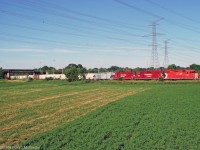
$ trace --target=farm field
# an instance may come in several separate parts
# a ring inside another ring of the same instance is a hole
[[[121,87],[120,85],[99,84],[91,83],[92,84],[73,83],[71,84],[66,81],[39,81],[27,82],[19,81],[5,82],[1,81],[0,84],[0,146],[6,146],[15,145],[38,134],[52,129],[85,115],[89,112],[94,110],[101,106],[105,105],[110,102],[118,100],[129,95],[144,91],[147,88],[140,87],[138,88],[130,86],[131,85]]]
[[[85,83],[69,83],[61,81],[35,81],[31,82],[0,82],[0,105],[1,109],[0,126],[0,141],[1,146],[9,145],[34,146],[43,149],[200,149],[200,108],[200,86],[199,81],[179,82],[123,81],[122,82],[114,81],[109,82],[105,81],[83,84]]]

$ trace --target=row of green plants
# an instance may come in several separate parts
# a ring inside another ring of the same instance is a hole
[[[200,150],[200,145],[199,141],[200,137],[199,133],[200,131],[200,120],[199,116],[200,112],[200,105],[199,101],[200,93],[200,84],[168,84],[166,85],[156,85],[150,86],[149,90],[142,93],[127,97],[119,101],[107,105],[94,112],[92,112],[86,116],[48,132],[39,134],[33,138],[28,140],[21,144],[21,146],[36,146],[41,148],[39,149],[128,149],[193,149]]]

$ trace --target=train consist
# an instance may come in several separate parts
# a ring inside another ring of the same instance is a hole
[[[82,78],[93,80],[117,80],[121,79],[128,80],[154,80],[158,79],[171,80],[195,80],[200,79],[200,76],[199,76],[197,71],[195,70],[186,69],[182,69],[180,70],[149,70],[141,71],[135,72],[137,71],[116,72],[112,72],[92,73],[87,73],[83,76],[80,76],[79,74],[79,79],[84,79]],[[9,79],[13,80],[17,79],[21,80],[33,78],[31,79],[50,79],[48,78],[55,79],[59,79],[64,80],[68,78],[64,75],[66,74],[35,74],[35,73],[31,75],[12,75],[12,71],[11,73],[12,69],[10,72],[5,73],[5,75],[3,75]],[[26,72],[28,71],[26,70],[25,70]]]
[[[137,72],[133,71],[121,72],[116,72],[113,78],[115,80],[121,79],[128,80],[149,80],[156,79],[173,80],[192,80],[199,79],[198,72],[194,70],[184,69],[180,70],[149,70]]]

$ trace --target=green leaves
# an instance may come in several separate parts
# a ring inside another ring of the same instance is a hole
[[[69,82],[76,81],[80,78],[78,77],[79,75],[79,69],[74,67],[70,67],[72,68],[68,68],[65,72],[65,74]]]
[[[199,116],[200,112],[200,103],[199,99],[200,95],[200,84],[154,84],[150,85],[151,89],[135,95],[124,98],[120,101],[108,104],[94,112],[92,112],[86,116],[72,122],[68,124],[57,128],[49,132],[40,135],[24,143],[23,145],[32,145],[30,146],[38,145],[46,149],[200,149],[200,142],[199,144],[200,137],[199,133],[200,131],[200,120]],[[135,84],[137,85],[128,85],[135,88],[142,85]],[[121,84],[121,86],[128,86],[125,84]]]
[[[3,74],[1,66],[0,68],[0,79],[4,78],[3,77]]]

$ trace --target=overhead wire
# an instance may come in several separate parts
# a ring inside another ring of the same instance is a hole
[[[29,16],[22,14],[17,13],[15,12],[11,12],[3,10],[3,12],[1,9],[0,13],[9,14],[9,15],[21,18],[28,20],[30,20],[38,22],[43,24],[47,24],[53,26],[58,27],[58,26],[62,28],[69,28],[69,26],[67,26],[63,23],[59,23],[53,22],[49,20],[44,19],[44,20],[36,18],[36,17]],[[104,21],[104,23],[108,23],[109,24],[108,22],[117,24],[115,21],[98,17],[92,15],[88,15],[83,13],[81,13],[74,11],[68,10],[68,11],[78,15],[87,17],[92,18],[98,20]],[[128,43],[133,43],[133,41],[130,41],[126,39],[115,37],[107,36],[103,35],[102,37],[108,38],[109,39],[113,39],[113,40],[126,42],[129,41]],[[46,42],[53,43],[57,43],[59,41],[54,41],[43,39],[35,39],[32,37],[26,37],[27,39],[38,40],[42,40]],[[84,19],[77,19],[77,17],[70,17],[77,21],[84,22],[91,23],[91,20],[88,22]],[[84,30],[83,31],[79,30],[80,32],[84,33],[91,34],[91,36],[97,35],[95,31],[95,33],[88,32]],[[144,11],[141,9],[136,8],[138,7],[130,7],[135,9],[139,11],[141,11],[149,15],[149,13],[148,11]],[[156,18],[160,18],[162,16],[155,15],[152,13],[150,13],[151,16]],[[122,23],[119,23],[121,28],[125,27],[125,24]],[[76,28],[73,26],[71,29],[75,31],[77,31],[78,27]],[[58,14],[53,14],[56,16],[61,16],[62,14],[60,13]],[[41,29],[40,28],[41,32],[48,32],[48,31]],[[127,35],[129,34],[124,32],[123,35]],[[104,26],[103,24],[103,28],[104,30],[107,25]],[[33,30],[37,30],[36,28],[32,28],[32,31]],[[114,1],[118,1],[123,2],[119,0],[114,0]],[[98,25],[102,28],[101,24]],[[175,22],[175,23],[177,26],[178,24]],[[188,28],[189,27],[187,25],[186,28]],[[189,28],[192,28],[191,25]],[[105,30],[106,33],[106,31],[110,32],[107,30]],[[61,42],[63,44],[65,43],[66,45],[66,42],[63,43]],[[61,8],[60,6],[57,8]],[[129,7],[132,6],[131,4]],[[92,28],[93,27],[89,28],[92,29]],[[100,28],[99,32],[101,30]],[[113,30],[110,31],[113,32]],[[194,30],[193,30],[194,32],[196,31]],[[45,7],[40,7],[43,8]],[[173,25],[173,22],[171,22],[172,23]],[[99,23],[95,24],[96,25]],[[29,28],[30,29],[31,31],[31,28]],[[121,25],[123,24],[123,26]],[[80,25],[79,27],[81,27]],[[127,25],[126,27],[128,27]],[[75,33],[74,35],[76,35]],[[139,35],[138,37],[140,37]],[[89,48],[91,48],[90,46]],[[84,35],[83,36],[84,38]]]
[[[71,16],[65,13],[60,13],[60,11],[59,9],[57,10],[54,9],[49,7],[45,7],[46,5],[46,3],[44,7],[38,4],[37,6],[35,2],[31,5],[25,1],[26,3],[22,3],[24,4],[22,5],[28,7],[29,10],[33,10],[33,11],[37,10],[37,13],[45,13],[49,15],[49,14],[54,15],[58,17],[62,17],[66,19],[66,18],[76,20],[74,21],[78,21],[89,24],[90,25],[95,25],[95,28],[84,26],[79,26],[76,24],[72,24],[73,27],[80,27],[86,29],[93,30],[97,30],[105,32],[116,33],[122,32],[123,33],[128,34],[132,36],[138,36],[140,35],[130,34],[130,32],[123,31],[121,28],[119,29],[114,28],[118,25],[114,24],[112,24],[112,26],[109,24],[102,23],[100,22],[96,22],[92,20],[88,20],[81,18],[79,18],[75,16]],[[19,6],[19,3],[14,4],[6,2],[5,4],[15,6],[15,8],[17,4],[17,7],[23,7],[21,6]],[[101,29],[96,28],[98,27],[103,28],[103,30]],[[133,30],[142,30],[137,28]],[[41,8],[42,9],[37,9],[37,8]],[[108,29],[112,29],[113,30],[108,30]],[[36,6],[38,7],[33,7]],[[123,28],[125,28],[124,26]]]
[[[175,21],[172,20],[162,16],[158,15],[155,14],[149,11],[144,10],[133,5],[123,1],[123,2],[120,0],[113,0],[113,1],[122,5],[130,8],[140,12],[149,16],[153,17],[157,19],[164,18],[163,21],[164,21],[171,24],[181,28],[184,29],[195,32],[196,34],[196,32],[200,33],[200,28],[189,25],[186,25],[186,24]]]
[[[1,9],[0,12],[1,13],[17,17],[24,19],[27,19],[32,21],[36,21],[42,24],[47,24],[52,26],[59,27],[67,29],[69,29],[69,26],[64,24],[45,19],[45,21],[41,19],[39,19],[35,17],[22,14],[21,14],[14,12],[10,11],[6,11]],[[134,42],[130,40],[130,37],[129,39],[117,38],[116,36],[114,37],[105,35],[98,33],[98,34],[95,32],[90,31],[86,31],[82,29],[74,29],[74,27],[70,27],[72,30],[77,31],[84,33],[86,33],[92,35],[96,34],[97,37],[97,35],[105,38],[114,40],[118,41],[122,41],[128,43],[132,43]],[[141,37],[143,36],[139,36],[135,35],[137,37]],[[132,33],[131,36],[133,36]],[[127,35],[129,34],[124,34]]]
[[[182,14],[172,9],[168,8],[167,7],[156,2],[151,0],[144,0],[147,2],[155,6],[163,9],[164,10],[176,15],[185,19],[191,21],[195,23],[200,23],[200,21],[196,20],[192,18]]]
[[[195,28],[195,30],[193,26],[185,25],[187,24],[178,23],[174,21],[163,17],[158,15],[156,15],[150,12],[137,7],[128,3],[123,1],[123,2],[120,0],[113,0],[113,1],[125,6],[140,12],[150,16],[154,17],[158,19],[160,18],[164,18],[165,21],[173,25],[180,27],[180,28],[195,32],[196,33],[200,33],[199,29],[198,31],[199,28]],[[200,52],[195,50],[194,50],[196,52]],[[197,48],[191,47],[195,49]]]

